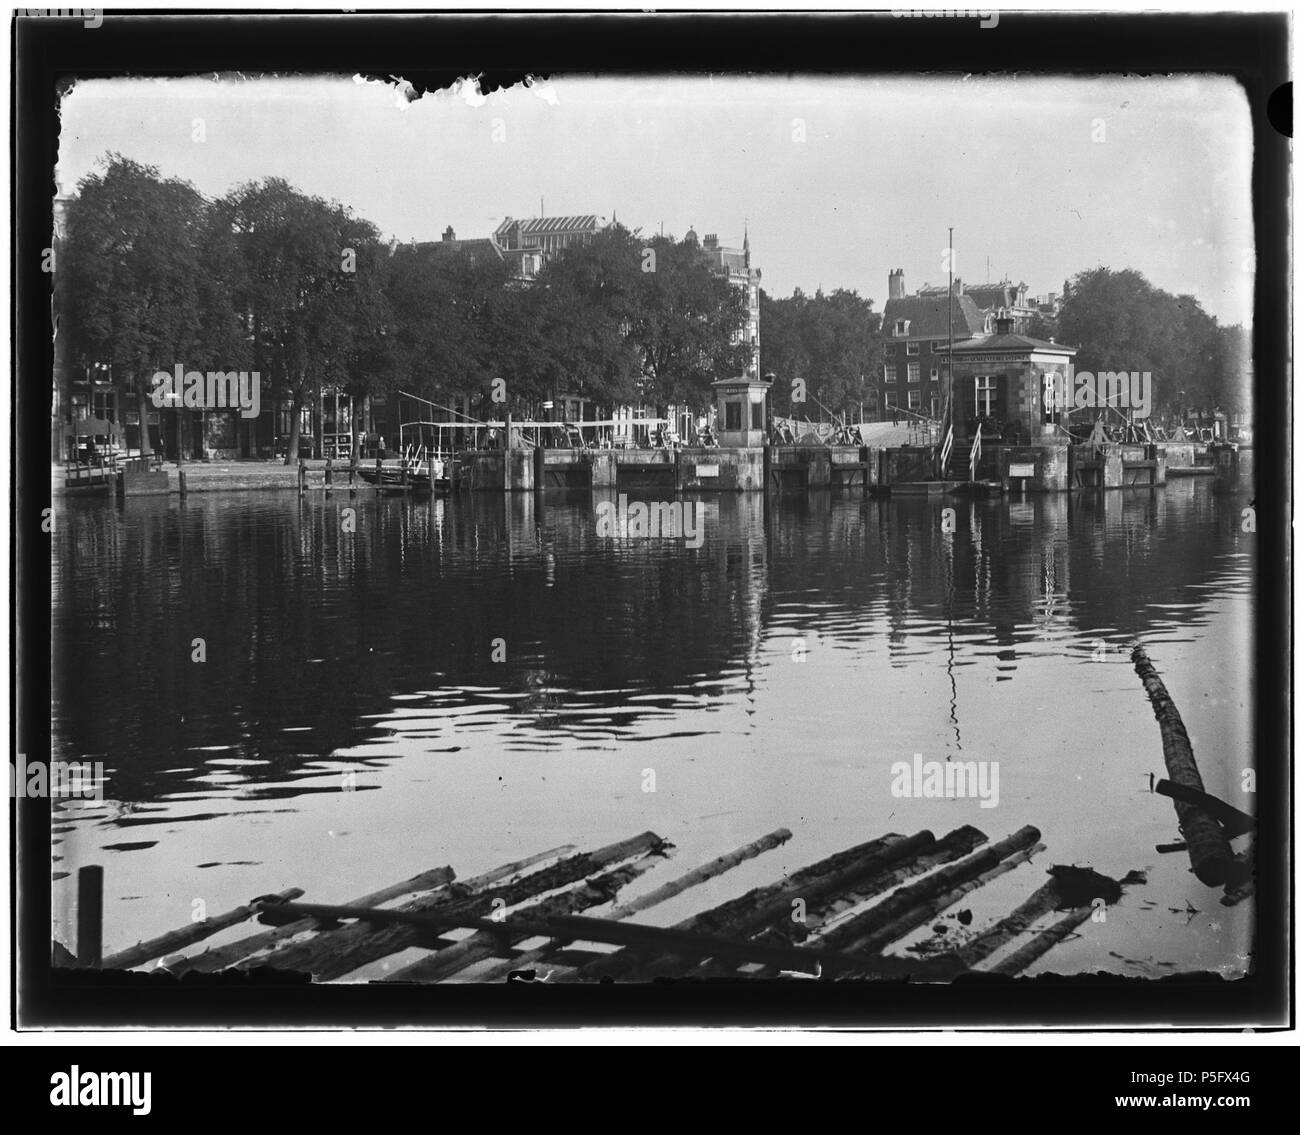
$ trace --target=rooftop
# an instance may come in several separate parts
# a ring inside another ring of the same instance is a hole
[[[1076,354],[1078,348],[1031,337],[1013,332],[1000,334],[979,335],[954,344],[953,350],[967,352],[992,351],[1023,351],[1027,350],[1044,351],[1066,354]]]
[[[497,237],[518,224],[520,236],[526,236],[578,231],[592,231],[603,226],[603,219],[595,215],[564,216],[529,218],[505,218],[495,231]]]
[[[908,320],[910,324],[906,338],[946,338],[949,333],[949,307],[946,289],[942,296],[910,296],[888,300],[883,313],[882,330],[889,337],[896,320]],[[952,333],[955,339],[970,338],[982,334],[984,321],[979,309],[968,295],[952,296]]]

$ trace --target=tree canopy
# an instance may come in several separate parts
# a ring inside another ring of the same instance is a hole
[[[1058,323],[1060,340],[1080,349],[1075,361],[1077,371],[1151,371],[1154,388],[1154,406],[1157,411],[1179,412],[1186,407],[1244,410],[1249,406],[1249,346],[1241,327],[1221,327],[1191,295],[1175,295],[1153,286],[1140,271],[1100,267],[1080,272],[1067,283]]]
[[[856,291],[838,289],[827,295],[819,289],[811,298],[797,288],[791,296],[780,300],[761,294],[764,370],[776,375],[772,405],[795,416],[818,416],[819,409],[856,418],[860,409],[871,411],[877,401],[875,380],[883,361],[879,314],[873,311],[873,300],[860,298]]]

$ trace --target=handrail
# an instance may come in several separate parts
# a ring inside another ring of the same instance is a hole
[[[954,438],[952,424],[949,423],[939,458],[939,478],[944,479],[947,469],[947,464],[952,450]]]
[[[982,422],[977,422],[977,428],[974,437],[970,453],[970,481],[974,482],[976,478],[976,472],[981,452]]]

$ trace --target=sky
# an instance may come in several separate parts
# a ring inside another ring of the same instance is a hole
[[[281,176],[309,194],[340,201],[398,240],[434,240],[450,225],[460,238],[486,236],[507,216],[594,214],[649,232],[713,234],[738,247],[748,225],[752,254],[770,296],[848,287],[884,307],[890,269],[902,267],[908,290],[946,282],[945,251],[952,226],[956,274],[971,284],[1010,278],[1036,295],[1061,291],[1064,279],[1091,267],[1135,268],[1166,291],[1193,294],[1220,322],[1251,324],[1254,237],[1250,197],[1252,146],[1246,98],[1229,78],[742,77],[568,77],[482,96],[474,83],[410,100],[401,85],[343,76],[285,78],[242,76],[81,80],[63,100],[58,181],[68,192],[111,151],[154,167],[214,198],[247,181]]]

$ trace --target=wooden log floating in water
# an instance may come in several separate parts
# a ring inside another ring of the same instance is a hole
[[[627,903],[618,903],[607,916],[612,920],[621,920],[673,898],[694,886],[714,878],[742,863],[787,842],[793,836],[789,830],[782,828],[687,872],[678,878]],[[512,972],[528,969],[543,962],[568,945],[568,939],[558,938],[485,970],[478,975],[478,981],[491,982],[507,979]]]
[[[784,878],[666,928],[634,923],[627,917],[672,899],[791,838],[784,828],[718,857],[596,919],[578,912],[615,903],[620,890],[651,869],[670,846],[651,831],[589,853],[566,855],[568,847],[541,853],[459,883],[450,868],[437,868],[342,906],[293,902],[296,890],[254,901],[244,908],[135,947],[135,961],[181,947],[183,940],[205,935],[230,917],[256,913],[275,927],[168,967],[175,972],[261,967],[309,973],[322,982],[341,978],[414,946],[433,952],[381,979],[391,981],[497,980],[544,960],[559,970],[547,976],[567,981],[607,977],[643,982],[657,977],[764,976],[791,973],[853,978],[950,981],[1025,930],[1047,896],[1064,901],[1060,871],[1080,869],[1052,868],[1053,882],[965,951],[950,949],[930,957],[891,957],[878,952],[968,893],[1024,862],[1039,849],[1031,826],[979,852],[972,851],[988,837],[967,825],[936,841],[928,830],[906,837],[892,833],[825,858]],[[1013,957],[1024,966],[1070,931],[1050,926]],[[802,945],[791,944],[790,923],[798,921],[803,932],[806,912],[814,935]],[[591,945],[623,947],[613,954],[599,952]],[[881,894],[888,896],[864,910],[863,904]],[[415,894],[400,906],[382,905]]]
[[[1049,881],[1034,892],[1011,913],[977,935],[956,951],[957,956],[965,963],[972,968],[1024,933],[1037,921],[1057,908],[1061,901],[1061,895],[1055,881]]]
[[[878,932],[896,923],[910,912],[928,909],[936,897],[994,868],[1003,860],[1036,844],[1041,836],[1037,828],[1027,825],[1009,837],[896,891],[881,902],[829,931],[820,941],[827,950],[847,950],[862,942],[875,939]]]
[[[853,952],[874,953],[899,940],[919,926],[933,918],[968,894],[1025,862],[1044,849],[1044,845],[1036,844],[1009,855],[972,877],[959,882],[920,905],[906,911],[877,930],[853,942],[849,948]]]
[[[1020,973],[1067,937],[1092,916],[1092,907],[1084,907],[1070,913],[1037,934],[1029,942],[986,972],[1006,976],[1013,976]]]
[[[1155,792],[1175,800],[1198,807],[1218,821],[1226,836],[1231,839],[1255,829],[1256,823],[1255,818],[1220,799],[1205,792],[1162,778],[1155,786]]]
[[[676,929],[724,936],[734,939],[744,938],[778,919],[791,917],[793,902],[801,899],[808,908],[848,887],[862,882],[936,842],[931,832],[923,831],[907,838],[893,833],[838,854],[797,872],[784,882],[755,889],[737,899],[676,924]],[[678,973],[692,963],[692,958],[674,954],[659,956],[631,947],[566,977],[565,980],[594,980],[612,976],[627,981],[646,981]],[[696,955],[694,963],[704,959]]]
[[[257,900],[231,910],[138,944],[105,959],[103,969],[131,969],[201,941],[223,930],[246,920],[255,913]],[[289,888],[278,893],[275,898],[286,901],[300,897],[305,892],[298,888]]]
[[[207,951],[193,958],[184,959],[168,968],[175,974],[190,972],[217,972],[303,932],[319,928],[322,924],[314,919],[306,918],[256,934],[233,943]],[[454,880],[456,873],[449,867],[439,867],[401,883],[392,885],[354,900],[350,905],[361,906],[377,906],[404,894],[439,888]]]
[[[1131,656],[1135,669],[1143,684],[1160,728],[1165,764],[1172,782],[1203,793],[1204,789],[1186,730],[1179,713],[1163,682],[1140,642],[1132,648]],[[1226,836],[1218,822],[1201,807],[1175,800],[1175,808],[1181,831],[1186,840],[1193,872],[1206,885],[1220,887],[1231,877],[1233,855]]]
[[[699,884],[724,873],[735,866],[764,852],[780,846],[792,838],[792,833],[787,829],[781,828],[714,860],[686,873],[677,879],[626,903],[616,905],[614,916],[622,918],[657,905]]]
[[[508,908],[562,887],[572,885],[608,867],[630,859],[664,852],[665,842],[651,831],[589,853],[574,855],[530,875],[498,885],[480,878],[453,885],[404,905],[401,910],[414,913],[450,907],[454,912],[477,916],[490,914],[496,907],[494,900],[500,899],[500,907]],[[307,972],[322,981],[340,978],[363,966],[419,943],[420,933],[409,926],[391,925],[376,929],[364,923],[318,934],[301,943],[291,943],[262,958],[253,959],[251,964],[263,964],[276,969]],[[248,968],[251,962],[242,962],[239,968]]]
[[[507,914],[498,922],[490,919],[456,920],[452,925],[465,924],[479,931],[468,938],[436,951],[389,976],[384,980],[432,982],[440,981],[477,963],[499,955],[503,945],[510,945],[538,935],[551,933],[552,920],[607,903],[618,891],[654,866],[653,860],[643,857],[586,880],[581,886],[527,907],[513,915]]]
[[[773,933],[790,935],[792,941],[831,926],[858,906],[905,883],[909,879],[925,874],[937,867],[961,858],[987,842],[988,836],[972,826],[965,825],[949,833],[920,854],[905,859],[884,873],[874,876],[843,894],[819,910],[808,912],[806,924],[788,920],[772,928]]]

